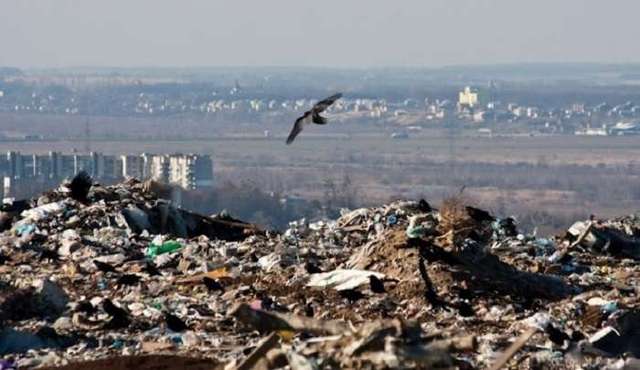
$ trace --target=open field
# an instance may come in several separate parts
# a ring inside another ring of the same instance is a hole
[[[353,193],[358,204],[373,204],[393,198],[424,197],[435,203],[465,186],[465,194],[481,205],[502,214],[514,214],[525,220],[536,217],[536,223],[554,230],[565,226],[564,220],[586,217],[592,212],[605,217],[640,210],[640,137],[581,137],[575,136],[503,137],[485,138],[460,135],[453,140],[444,133],[433,131],[431,136],[423,133],[406,140],[392,139],[385,135],[368,132],[341,139],[320,137],[317,128],[305,132],[292,146],[286,146],[280,138],[219,137],[215,139],[163,140],[91,141],[92,150],[108,153],[156,153],[191,152],[212,154],[214,161],[214,173],[217,183],[247,181],[259,185],[262,189],[314,199],[322,199],[330,183],[342,191]],[[27,154],[52,150],[67,152],[84,146],[84,141],[0,142],[0,151],[18,150]]]
[[[249,156],[260,158],[298,158],[295,162],[286,162],[293,165],[310,160],[332,163],[344,161],[352,162],[351,156],[365,162],[398,161],[409,164],[426,160],[439,162],[454,159],[464,162],[512,163],[516,162],[558,164],[624,164],[640,160],[640,137],[593,137],[568,135],[546,136],[509,136],[479,137],[475,129],[481,126],[469,126],[456,129],[455,135],[436,123],[414,134],[407,140],[393,140],[388,136],[397,129],[377,124],[335,122],[326,127],[309,127],[291,147],[282,144],[296,117],[295,113],[274,117],[256,117],[256,121],[232,124],[219,117],[179,117],[157,118],[123,117],[92,117],[53,115],[0,113],[0,132],[6,135],[43,135],[44,141],[27,142],[0,141],[0,148],[37,152],[52,150],[68,151],[83,148],[88,127],[94,151],[127,153],[176,151],[212,153],[223,163]],[[269,139],[264,138],[265,129],[273,136]]]
[[[405,140],[391,139],[385,134],[366,133],[353,135],[349,138],[320,136],[318,128],[310,128],[291,146],[284,145],[284,130],[281,137],[267,139],[249,135],[245,137],[225,136],[203,139],[192,138],[173,140],[162,139],[92,140],[91,145],[92,150],[108,153],[181,152],[209,153],[216,156],[218,163],[231,164],[251,158],[263,163],[273,160],[277,163],[285,160],[288,165],[294,166],[308,162],[321,163],[329,165],[344,162],[352,164],[355,158],[359,164],[369,162],[378,165],[418,164],[426,160],[436,162],[449,161],[453,158],[460,162],[521,163],[557,165],[569,164],[592,165],[602,164],[606,165],[640,163],[640,137],[533,136],[507,137],[493,137],[457,136],[453,141],[445,134],[434,130],[433,136],[428,133],[421,133]],[[84,140],[62,140],[44,141],[0,141],[0,149],[29,152],[66,151],[83,147]],[[197,137],[200,133],[191,131],[192,137]]]

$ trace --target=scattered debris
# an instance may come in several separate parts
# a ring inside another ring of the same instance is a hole
[[[518,337],[512,344],[496,361],[494,365],[493,365],[488,369],[492,370],[498,370],[504,367],[508,362],[527,342],[538,330],[535,328],[529,328]]]
[[[309,287],[329,287],[339,291],[344,290],[350,290],[366,284],[370,284],[370,276],[379,279],[385,278],[384,274],[369,271],[337,269],[329,272],[323,273],[312,274],[307,285]]]
[[[397,201],[380,207],[345,210],[337,220],[295,221],[283,233],[268,231],[224,215],[209,217],[191,213],[157,197],[161,191],[133,180],[111,186],[93,184],[90,178],[78,175],[73,181],[34,199],[4,205],[0,213],[0,326],[0,369],[29,368],[97,369],[162,368],[211,369],[277,368],[306,369],[337,368],[580,368],[631,369],[640,357],[639,315],[636,288],[640,282],[640,216],[575,223],[564,236],[543,238],[518,232],[515,218],[495,216],[450,198],[437,210],[426,202]]]
[[[211,359],[197,359],[184,356],[162,355],[137,355],[135,356],[118,356],[107,359],[73,363],[63,366],[54,368],[60,370],[145,370],[168,369],[199,370],[210,370],[216,368],[218,362]],[[42,370],[51,370],[55,367],[46,367]]]
[[[278,342],[278,337],[276,333],[272,332],[271,334],[259,342],[255,349],[253,350],[245,360],[236,367],[236,370],[248,370],[253,369],[259,360],[266,355],[268,351],[276,346]]]
[[[247,326],[253,329],[261,332],[284,331],[305,332],[319,334],[330,334],[334,335],[344,333],[349,329],[345,324],[338,321],[320,321],[302,316],[293,315],[266,311],[261,309],[256,309],[246,304],[242,304],[231,310],[231,314],[238,320]]]

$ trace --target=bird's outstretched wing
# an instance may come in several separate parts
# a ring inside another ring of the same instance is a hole
[[[336,101],[342,97],[342,93],[337,93],[315,104],[309,111],[305,112],[303,116],[299,117],[296,121],[286,141],[287,144],[291,144],[294,140],[297,135],[302,131],[304,125],[313,122],[317,124],[324,124],[327,122],[326,118],[319,115]]]
[[[316,103],[312,109],[313,112],[317,114],[324,111],[336,101],[342,97],[342,93],[338,93],[336,94],[331,96],[323,100]]]
[[[306,112],[305,114],[297,119],[286,141],[286,144],[291,144],[294,140],[297,135],[302,131],[304,125],[304,121],[310,114],[310,112]]]

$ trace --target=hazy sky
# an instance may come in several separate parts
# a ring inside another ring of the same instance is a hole
[[[22,67],[63,66],[220,66],[251,65],[378,66],[402,65],[425,66],[522,62],[639,62],[640,1],[634,0],[268,0],[0,0],[0,64]]]

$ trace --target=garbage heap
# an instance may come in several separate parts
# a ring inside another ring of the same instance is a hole
[[[153,184],[130,181],[112,186],[102,186],[84,178],[67,183],[37,198],[4,205],[0,217],[0,368],[129,369],[183,368],[188,369],[444,368],[631,369],[640,366],[640,313],[637,308],[640,247],[640,218],[632,216],[611,220],[578,221],[564,235],[545,238],[520,233],[515,218],[500,218],[451,198],[435,210],[425,200],[396,202],[380,207],[344,211],[339,219],[315,222],[295,221],[281,234],[225,216],[205,216],[187,212],[156,196]]]

